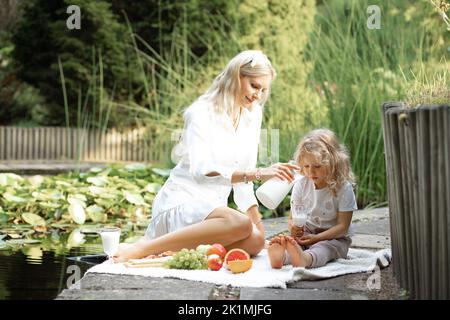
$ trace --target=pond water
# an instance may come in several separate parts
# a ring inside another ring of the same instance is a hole
[[[62,290],[66,289],[82,276],[95,263],[89,263],[77,261],[67,258],[91,255],[103,255],[103,251],[100,237],[98,235],[78,236],[75,236],[63,235],[56,239],[49,235],[41,240],[40,244],[26,245],[19,245],[7,248],[0,248],[0,300],[33,299],[55,299]],[[77,242],[72,239],[76,238]]]

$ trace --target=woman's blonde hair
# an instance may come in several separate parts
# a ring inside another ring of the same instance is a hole
[[[225,68],[215,79],[212,84],[200,98],[201,99],[208,99],[212,101],[216,112],[221,113],[225,113],[232,117],[236,102],[236,95],[241,86],[240,80],[240,76],[256,77],[269,75],[273,81],[277,75],[268,57],[258,50],[246,50],[238,54],[229,62]],[[259,103],[262,107],[268,99],[270,88],[266,88],[268,90],[263,92]]]
[[[294,157],[295,162],[302,167],[300,171],[304,175],[304,171],[302,166],[303,158],[307,154],[312,156],[323,165],[328,166],[328,175],[326,179],[326,182],[333,195],[336,196],[341,187],[348,181],[354,186],[355,184],[355,177],[351,168],[350,157],[346,147],[342,144],[340,144],[334,132],[328,129],[317,129],[308,133],[300,142],[296,150]]]

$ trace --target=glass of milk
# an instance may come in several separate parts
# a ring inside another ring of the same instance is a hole
[[[295,199],[292,199],[291,204],[291,211],[292,219],[293,223],[297,226],[302,226],[305,224],[308,217],[312,212],[314,208],[315,195],[314,194],[314,185],[308,178],[304,177],[298,182],[301,184],[301,192],[300,196]]]
[[[109,260],[112,260],[112,257],[117,253],[119,245],[120,239],[121,230],[120,228],[112,227],[108,227],[100,230],[100,234],[102,239],[103,247],[104,252],[108,255]]]

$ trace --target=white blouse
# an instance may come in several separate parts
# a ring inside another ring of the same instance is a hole
[[[188,108],[184,115],[185,125],[183,135],[178,147],[179,162],[173,170],[165,184],[158,194],[158,201],[154,202],[153,211],[154,215],[185,203],[190,207],[190,211],[205,217],[215,209],[219,207],[227,206],[230,193],[233,188],[234,201],[240,211],[245,212],[252,206],[258,203],[255,197],[252,182],[231,184],[232,173],[238,170],[252,169],[256,167],[262,117],[262,107],[257,103],[251,111],[245,108],[242,111],[237,129],[233,127],[231,119],[225,114],[217,114],[213,109],[212,103],[203,99],[199,99]],[[207,173],[218,172],[218,176],[207,176]]]

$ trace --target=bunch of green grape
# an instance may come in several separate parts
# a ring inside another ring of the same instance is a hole
[[[166,267],[173,269],[187,269],[191,270],[208,269],[207,260],[206,255],[193,249],[187,250],[189,249],[182,249],[182,250],[173,255],[171,259],[166,263]]]

